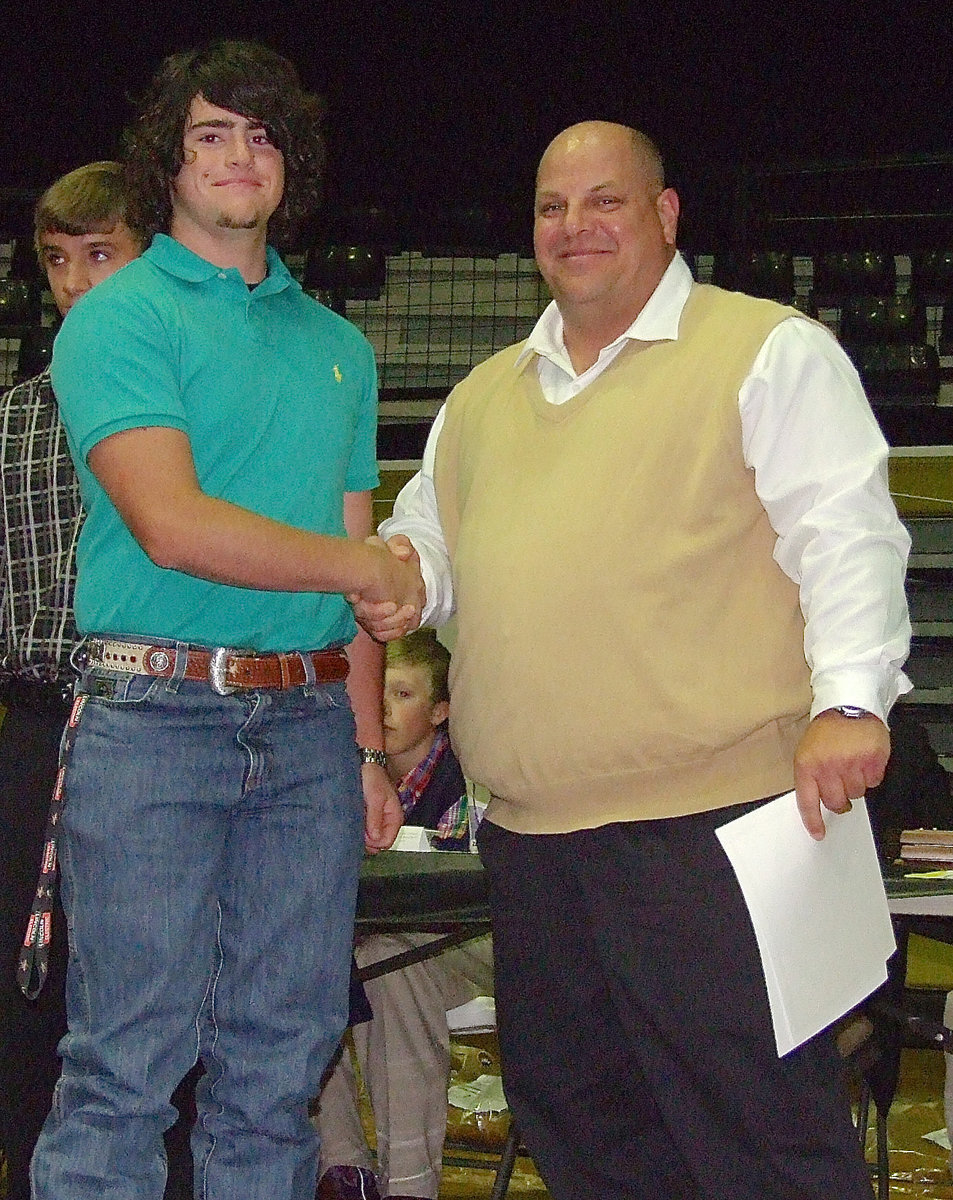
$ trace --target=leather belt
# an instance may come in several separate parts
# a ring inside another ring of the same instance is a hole
[[[287,689],[311,682],[322,683],[340,682],[346,679],[350,667],[344,650],[300,651],[256,654],[225,647],[210,649],[188,647],[184,674],[176,647],[140,642],[91,638],[85,644],[88,664],[110,671],[164,678],[178,677],[194,681],[206,681],[217,694],[226,695],[238,690]]]

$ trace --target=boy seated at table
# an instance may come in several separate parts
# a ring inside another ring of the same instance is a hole
[[[492,990],[492,950],[488,935],[364,984],[374,1018],[352,1028],[354,1048],[374,1113],[377,1147],[377,1175],[360,1119],[355,1072],[345,1045],[324,1084],[314,1120],[321,1138],[319,1200],[376,1200],[380,1197],[435,1200],[439,1189],[447,1114],[447,1090],[450,1067],[447,1011]],[[449,654],[430,629],[422,629],[388,645],[384,695],[384,732],[388,769],[404,808],[404,823],[437,830],[442,848],[469,848],[466,786],[447,736]],[[429,940],[435,935],[410,933],[405,935],[373,935],[359,940],[354,952],[361,968]]]

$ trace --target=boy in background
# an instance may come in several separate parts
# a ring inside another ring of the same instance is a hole
[[[364,984],[374,1019],[352,1028],[357,1057],[374,1113],[377,1142],[377,1178],[360,1120],[357,1087],[350,1055],[345,1045],[324,1086],[315,1120],[321,1137],[319,1200],[435,1199],[438,1195],[447,1117],[447,1089],[450,1065],[447,1011],[492,989],[492,953],[489,935]],[[465,783],[447,736],[449,654],[430,629],[421,629],[387,646],[384,698],[384,737],[387,769],[401,799],[405,823],[437,830],[442,849],[467,849],[469,837]],[[354,954],[361,968],[427,941],[433,934],[373,935],[359,941]]]
[[[78,487],[47,369],[0,396],[0,497],[4,534],[0,549],[0,954],[0,1143],[7,1158],[7,1200],[30,1200],[28,1164],[61,1070],[57,1046],[66,1029],[64,993],[67,951],[63,912],[57,907],[48,961],[49,985],[34,999],[24,997],[14,975],[34,891],[58,761],[59,740],[70,708],[74,677],[68,660],[77,638],[72,612],[76,545],[83,518]],[[34,212],[34,246],[61,317],[85,294],[140,254],[147,236],[129,213],[127,181],[119,162],[101,161],[84,165],[57,179],[41,196]]]

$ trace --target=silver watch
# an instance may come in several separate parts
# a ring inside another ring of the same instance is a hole
[[[834,706],[834,710],[844,716],[853,719],[863,717],[869,715],[868,710],[856,706],[844,705],[842,706]]]
[[[370,763],[374,763],[386,769],[386,756],[383,750],[367,747],[359,747],[360,759],[362,765]]]

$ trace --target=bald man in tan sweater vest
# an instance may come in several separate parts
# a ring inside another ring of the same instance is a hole
[[[719,825],[795,785],[806,836],[824,837],[825,824],[881,779],[889,752],[888,709],[909,685],[901,671],[910,642],[902,579],[909,543],[886,489],[886,448],[852,366],[827,331],[789,308],[695,283],[674,245],[680,204],[650,140],[623,126],[588,121],[560,133],[544,153],[536,182],[535,255],[554,298],[528,340],[480,364],[454,391],[431,432],[422,471],[405,490],[381,532],[398,555],[419,554],[428,592],[427,621],[457,620],[451,679],[453,741],[466,774],[487,783],[493,795],[479,838],[493,905],[497,995],[506,1094],[555,1200],[703,1197],[707,1200],[865,1200],[871,1195],[833,1048],[824,1035],[778,1060],[755,938],[736,880],[714,834]],[[382,639],[391,636],[388,609],[360,614]]]

